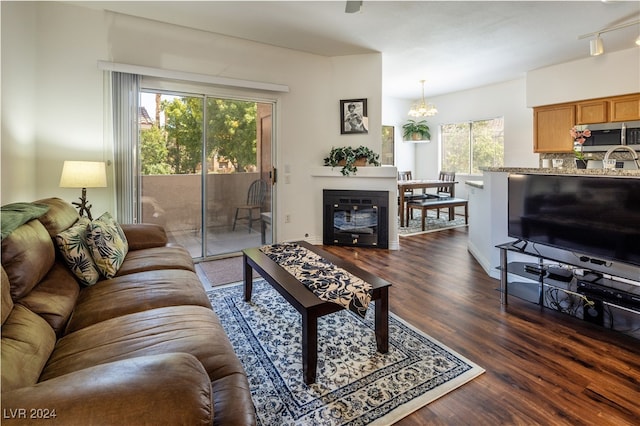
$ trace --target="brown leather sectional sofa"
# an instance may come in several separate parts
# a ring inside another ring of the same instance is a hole
[[[209,302],[206,294],[197,276],[189,253],[181,247],[168,244],[164,229],[156,225],[121,225],[129,245],[129,251],[115,278],[101,280],[93,286],[81,286],[61,258],[52,238],[75,223],[79,218],[74,207],[56,197],[35,202],[49,206],[47,213],[20,226],[2,241],[1,367],[3,424],[92,425],[254,425],[256,419],[246,374]]]

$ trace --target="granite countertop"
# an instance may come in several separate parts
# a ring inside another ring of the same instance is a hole
[[[483,189],[484,187],[484,182],[480,180],[469,180],[465,181],[465,184],[472,187]]]
[[[587,169],[565,168],[540,168],[518,167],[487,167],[480,169],[484,172],[498,172],[519,173],[530,174],[577,175],[610,176],[627,176],[640,177],[640,170],[636,169]]]

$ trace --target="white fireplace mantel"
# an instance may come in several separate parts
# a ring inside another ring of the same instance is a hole
[[[311,176],[318,177],[358,178],[377,178],[394,179],[394,186],[397,179],[397,167],[385,166],[378,167],[370,166],[358,167],[356,173],[345,176],[340,173],[341,167],[321,166],[323,167],[315,167],[311,169]]]

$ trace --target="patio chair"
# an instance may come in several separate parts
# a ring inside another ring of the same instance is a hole
[[[238,206],[236,208],[232,230],[235,231],[236,223],[239,220],[248,220],[249,228],[249,233],[251,233],[253,221],[260,221],[260,214],[267,190],[267,186],[265,182],[261,180],[254,180],[249,187],[247,195],[246,204]],[[245,211],[248,213],[244,216],[239,216],[240,211]],[[256,210],[257,215],[253,214]]]

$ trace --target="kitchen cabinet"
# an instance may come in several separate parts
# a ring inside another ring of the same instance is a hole
[[[611,98],[610,103],[610,121],[616,122],[640,120],[640,94],[622,96]]]
[[[534,152],[541,153],[552,153],[573,152],[573,140],[570,135],[569,131],[576,122],[576,109],[575,104],[558,104],[554,105],[534,108]]]
[[[594,100],[590,101],[580,102],[576,104],[576,124],[582,125],[600,123],[604,123],[608,121],[608,109],[609,103],[604,100]]]
[[[534,153],[568,153],[573,151],[573,141],[569,134],[569,130],[575,125],[583,125],[613,122],[624,122],[640,120],[640,93],[578,101],[567,103],[534,107]]]

